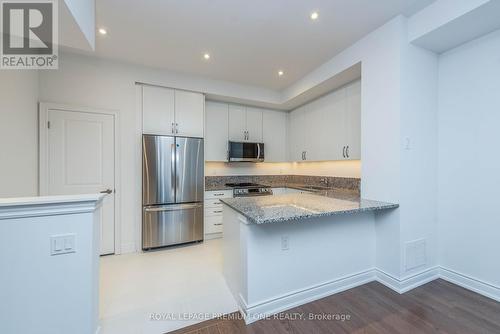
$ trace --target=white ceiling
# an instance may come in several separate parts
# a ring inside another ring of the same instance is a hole
[[[96,0],[97,26],[107,28],[107,36],[97,36],[96,47],[97,56],[119,60],[217,79],[278,90],[284,89],[365,35],[399,14],[411,15],[435,0],[194,0]],[[319,11],[319,20],[311,21],[309,15],[314,10]],[[202,57],[204,52],[211,53],[211,60],[205,61]],[[281,69],[286,72],[283,77],[278,77],[277,72]]]

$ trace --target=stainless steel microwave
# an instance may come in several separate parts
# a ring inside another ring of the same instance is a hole
[[[228,148],[229,148],[228,157],[228,162],[264,162],[264,143],[239,142],[235,142],[229,141]]]

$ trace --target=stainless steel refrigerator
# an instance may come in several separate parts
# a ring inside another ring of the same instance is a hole
[[[204,162],[203,139],[193,138],[147,135],[143,135],[143,211],[142,234],[142,248],[146,250],[161,247],[203,240],[203,205],[204,183]]]

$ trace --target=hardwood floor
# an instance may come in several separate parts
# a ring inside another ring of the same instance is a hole
[[[278,334],[297,333],[379,333],[383,334],[396,333],[462,333],[466,334],[481,333],[500,333],[500,303],[439,279],[401,295],[378,283],[374,282],[292,309],[280,314],[280,318],[273,318],[258,321],[246,326],[237,312],[228,316],[239,319],[214,319],[173,332],[175,334],[261,334],[274,333]],[[350,318],[341,320],[337,319],[309,320],[310,315],[342,316]],[[304,319],[290,319],[301,314]]]

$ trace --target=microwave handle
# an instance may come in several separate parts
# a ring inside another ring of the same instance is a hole
[[[260,143],[257,143],[257,150],[258,148],[257,155],[257,160],[261,159],[260,158],[261,149],[260,148]]]

